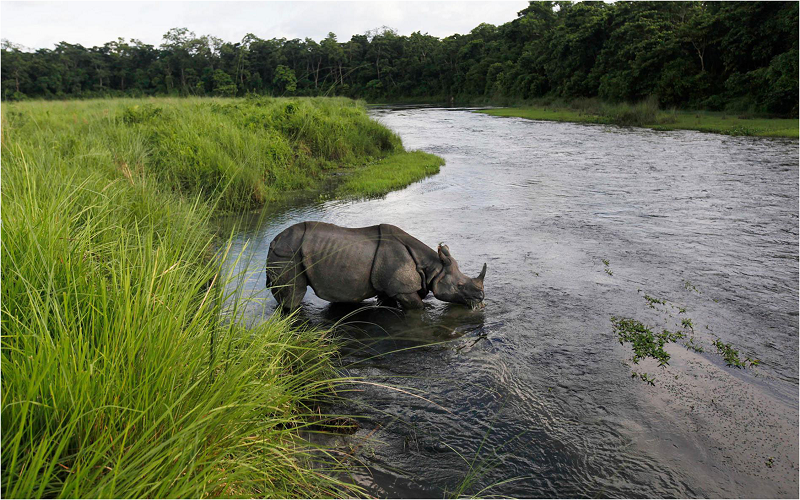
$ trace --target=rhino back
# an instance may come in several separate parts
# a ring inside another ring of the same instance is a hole
[[[302,260],[308,282],[318,296],[325,300],[335,302],[357,302],[377,295],[377,291],[372,287],[370,276],[380,236],[378,226],[359,228],[345,228],[321,222],[305,222],[305,229],[301,247]]]

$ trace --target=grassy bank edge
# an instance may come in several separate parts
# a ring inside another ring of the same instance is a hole
[[[502,117],[515,117],[536,120],[583,123],[629,125],[664,131],[677,130],[690,130],[736,136],[753,136],[799,138],[800,124],[797,119],[767,118],[744,118],[725,114],[720,112],[658,111],[654,117],[641,123],[631,123],[617,120],[614,115],[594,114],[563,107],[526,106],[481,110],[476,112]]]
[[[356,169],[336,188],[335,194],[336,198],[368,198],[381,196],[393,191],[401,189],[424,178],[438,173],[445,162],[441,157],[420,151],[410,151],[393,154]]]
[[[372,158],[359,165],[326,171],[318,181],[306,188],[275,193],[263,206],[253,208],[250,212],[255,213],[275,207],[294,205],[299,201],[338,200],[353,200],[377,198],[405,188],[428,177],[438,174],[446,163],[444,159],[436,155],[417,150],[394,152],[384,157]],[[237,214],[221,213],[222,218]]]

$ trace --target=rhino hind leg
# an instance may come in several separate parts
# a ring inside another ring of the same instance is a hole
[[[302,264],[299,255],[288,260],[270,252],[267,263],[267,282],[271,292],[283,309],[288,310],[294,310],[299,306],[307,290],[308,283],[304,268]]]

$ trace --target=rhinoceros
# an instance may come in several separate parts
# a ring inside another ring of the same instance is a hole
[[[376,296],[382,302],[394,300],[404,309],[423,308],[423,300],[431,291],[438,300],[463,304],[475,309],[483,306],[486,263],[477,278],[470,278],[462,273],[446,245],[440,245],[436,251],[397,227],[387,224],[358,228],[346,228],[327,223],[308,221],[295,224],[278,234],[270,244],[267,260],[267,285],[278,302],[286,311],[297,308],[310,285],[318,297],[331,302],[359,302]]]

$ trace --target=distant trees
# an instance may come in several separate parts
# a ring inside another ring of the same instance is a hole
[[[278,65],[275,71],[275,76],[272,82],[276,90],[282,94],[285,93],[292,93],[296,91],[297,87],[297,80],[294,71],[286,66],[282,65]]]
[[[670,106],[797,115],[798,75],[798,2],[585,2],[537,1],[518,13],[517,18],[499,26],[480,24],[469,33],[441,39],[417,32],[405,37],[384,26],[340,43],[333,32],[319,42],[309,39],[263,39],[251,33],[235,43],[196,34],[183,27],[170,29],[159,47],[121,39],[92,49],[63,42],[52,49],[28,51],[5,40],[2,46],[2,99],[85,97],[123,95],[239,95],[250,94],[343,95],[370,99],[517,100],[549,96],[567,99],[595,97],[611,101],[635,101],[655,95],[662,106]]]

